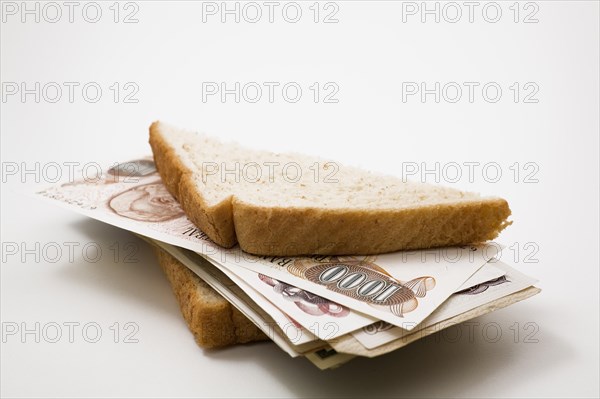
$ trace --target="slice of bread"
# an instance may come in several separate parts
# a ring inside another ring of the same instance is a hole
[[[267,336],[246,317],[204,281],[167,252],[154,246],[159,262],[171,285],[180,307],[182,314],[198,345],[204,348],[214,348],[227,346],[235,344],[267,340]]]
[[[328,255],[352,254],[373,254],[404,250],[477,243],[493,239],[510,223],[507,219],[511,213],[507,202],[500,198],[485,198],[477,194],[429,184],[403,181],[399,178],[371,173],[360,169],[301,155],[273,153],[248,149],[233,143],[224,143],[204,135],[176,128],[161,122],[154,122],[150,127],[150,143],[158,170],[167,189],[180,203],[190,220],[218,244],[225,247],[232,247],[238,242],[244,251],[259,255],[288,256],[315,254]]]

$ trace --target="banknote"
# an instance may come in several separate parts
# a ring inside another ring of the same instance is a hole
[[[307,291],[245,268],[227,268],[212,260],[213,264],[225,272],[229,270],[247,283],[248,295],[253,296],[252,291],[257,291],[293,320],[323,340],[330,340],[372,324],[373,318],[359,313]],[[487,263],[465,282],[458,290],[466,289],[476,285],[502,276],[505,272],[489,263]]]
[[[336,368],[345,363],[357,357],[354,355],[343,353],[338,352],[333,349],[329,347],[330,348],[325,348],[314,351],[305,355],[307,359],[311,361],[317,367],[322,370]]]
[[[356,356],[373,357],[380,356],[403,347],[411,343],[442,330],[505,307],[520,301],[524,300],[541,292],[539,288],[531,286],[522,290],[506,296],[501,297],[455,316],[422,329],[413,331],[401,337],[372,349],[365,348],[351,333],[329,343],[336,352]]]
[[[238,248],[224,249],[215,244],[189,221],[175,199],[169,194],[149,159],[140,159],[111,167],[93,180],[80,180],[57,185],[37,192],[40,196],[52,200],[88,216],[133,232],[170,244],[197,252],[232,270],[242,267],[321,297],[369,316],[408,329],[421,322],[500,250],[495,244],[404,252],[364,257],[307,257],[287,258],[251,256]]]
[[[424,329],[495,300],[522,290],[533,285],[537,280],[521,273],[507,264],[497,260],[492,267],[503,272],[500,276],[464,289],[454,294],[419,325],[412,331],[418,331]],[[352,336],[368,349],[372,349],[408,335],[408,331],[384,322],[377,322],[353,332]]]
[[[321,348],[305,355],[313,364],[321,369],[334,368],[338,367],[358,356],[373,357],[384,355],[441,330],[509,305],[534,295],[540,292],[538,288],[530,286],[526,288],[498,298],[493,299],[486,303],[475,307],[447,319],[431,324],[426,327],[408,332],[404,330],[402,336],[380,345],[373,349],[369,349],[362,345],[351,333],[329,342],[332,348]],[[499,285],[494,281],[504,276],[509,269],[503,270],[489,264],[478,272],[479,278],[470,279],[471,282],[476,282],[481,279],[490,276],[497,276],[491,281],[484,281],[467,289],[473,294],[478,295],[487,290],[483,287],[494,287]],[[454,294],[447,302],[458,295]],[[528,276],[518,276],[524,278],[523,283]],[[434,320],[431,316],[428,320]],[[486,268],[488,273],[483,272]],[[516,285],[512,287],[517,289]]]
[[[268,313],[285,333],[288,338],[297,345],[318,338],[322,340],[331,340],[374,323],[374,319],[361,314],[308,292],[244,268],[227,269],[213,260],[205,258],[224,273],[244,291],[248,296]],[[467,280],[458,290],[466,289],[486,281],[494,279],[504,275],[505,271],[488,263]],[[163,243],[155,242],[177,258],[185,260],[184,264],[189,266],[189,262],[202,262],[199,255],[191,251]]]
[[[359,344],[364,350],[358,350],[357,353],[346,353],[343,351],[348,351],[348,344],[351,343],[355,344],[350,346],[350,351],[357,351],[356,342],[352,334],[348,334],[338,339],[330,341],[327,346],[319,340],[314,346],[305,346],[300,353],[294,349],[298,347],[288,345],[288,340],[283,339],[281,332],[276,329],[268,329],[264,331],[274,340],[273,341],[292,356],[304,356],[316,366],[321,369],[332,368],[336,367],[351,360],[356,356],[374,356],[383,354],[389,352],[389,348],[386,350],[378,349],[385,345],[379,345],[375,352],[370,352]],[[400,336],[387,342],[388,345],[403,346],[408,343],[432,333],[451,324],[444,324],[447,320],[436,323],[432,326],[412,332],[407,332],[401,329],[404,333]],[[251,311],[246,310],[241,305],[241,309],[248,317],[252,317],[256,321],[257,325],[273,325],[265,315],[253,315]],[[482,286],[493,287],[500,285],[493,280],[467,289],[470,292],[480,294],[484,292]],[[233,283],[228,283],[222,280],[213,282],[214,287],[220,289],[223,294],[226,294],[222,288],[223,283],[226,286]],[[489,306],[484,310],[479,310],[479,312],[487,312],[493,310],[497,305]],[[239,305],[239,298],[229,296],[229,300]],[[488,274],[480,272],[482,276],[488,275],[497,275],[498,271],[492,271]],[[517,300],[520,298],[508,298],[503,301],[510,301]],[[247,299],[241,303],[247,303],[252,301]],[[206,268],[206,264],[203,264],[202,270]],[[486,267],[493,268],[489,263]],[[204,274],[202,278],[208,278]],[[513,286],[514,290],[519,286]],[[187,265],[192,265],[188,261]],[[506,267],[506,271],[511,270]],[[474,279],[470,281],[475,281],[478,279]],[[494,304],[494,300],[490,303]],[[336,349],[332,349],[330,345]]]
[[[224,267],[213,260],[213,264],[224,272],[237,276],[243,283],[247,294],[251,297],[261,296],[274,305],[289,318],[288,322],[280,327],[287,331],[290,323],[303,327],[303,331],[307,331],[322,340],[331,340],[373,323],[376,319],[360,313],[322,297],[267,276],[242,267],[234,268]],[[293,328],[289,335],[294,334]]]
[[[410,251],[372,256],[307,257],[297,258],[239,256],[234,249],[220,249],[217,255],[211,250],[205,256],[211,257],[226,267],[233,269],[241,266],[348,307],[356,311],[379,319],[408,330],[420,323],[482,267],[489,259],[487,254],[491,252],[496,253],[488,244],[458,248],[445,248],[422,251]]]
[[[496,279],[506,274],[505,269],[495,266],[497,262],[494,260],[487,263],[459,287],[455,292],[461,291],[491,280]]]

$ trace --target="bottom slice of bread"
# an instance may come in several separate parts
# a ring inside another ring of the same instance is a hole
[[[269,338],[238,310],[204,281],[164,250],[154,247],[161,266],[171,284],[173,291],[180,306],[181,312],[198,345],[204,348],[214,348],[227,346],[235,344],[266,340]]]

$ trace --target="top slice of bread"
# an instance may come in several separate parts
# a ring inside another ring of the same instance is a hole
[[[238,242],[244,251],[259,255],[290,256],[314,254],[329,255],[349,254],[354,255],[383,253],[392,251],[478,243],[493,239],[510,223],[507,219],[511,213],[507,202],[500,198],[486,198],[476,194],[424,183],[407,182],[395,177],[385,176],[303,155],[274,153],[244,148],[234,143],[224,143],[199,133],[183,130],[161,122],[154,122],[150,127],[150,141],[156,165],[166,187],[179,202],[189,218],[216,243],[225,247],[232,247]]]

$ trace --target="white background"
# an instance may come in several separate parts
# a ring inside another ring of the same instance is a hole
[[[1,309],[2,328],[63,325],[61,341],[54,343],[32,334],[4,336],[1,345],[1,395],[6,397],[165,396],[255,397],[276,396],[420,396],[424,397],[599,396],[598,306],[599,8],[597,2],[536,1],[533,6],[520,3],[519,22],[515,23],[512,2],[498,2],[503,14],[496,24],[482,17],[483,1],[469,23],[466,6],[459,22],[434,21],[434,16],[404,15],[402,2],[336,2],[338,23],[323,24],[324,4],[317,24],[309,1],[300,3],[303,13],[299,23],[285,22],[279,5],[270,24],[265,6],[259,23],[207,15],[203,23],[202,2],[136,2],[138,23],[124,24],[121,19],[136,7],[120,5],[119,23],[115,23],[111,2],[101,3],[102,17],[97,24],[84,21],[81,2],[69,23],[66,5],[60,21],[50,24],[56,10],[46,9],[39,22],[3,11],[1,33],[1,81],[2,226]],[[304,359],[292,359],[268,342],[214,351],[199,350],[185,325],[168,284],[148,247],[132,235],[23,195],[37,182],[48,183],[50,162],[113,163],[149,152],[146,129],[156,118],[261,148],[298,151],[322,156],[400,176],[405,165],[480,162],[470,183],[464,167],[462,180],[448,185],[508,199],[515,221],[498,240],[515,249],[507,253],[519,270],[540,278],[541,295],[479,319],[474,338],[440,335],[378,359],[358,359],[335,371],[320,372]],[[288,103],[277,90],[272,104],[265,96],[257,103],[213,96],[203,103],[201,83],[296,82],[304,89],[300,102]],[[465,91],[457,103],[413,96],[402,102],[403,82],[480,83],[471,104]],[[24,82],[31,88],[38,82],[78,82],[71,104],[66,86],[58,103],[48,102],[56,93],[47,91],[36,104],[34,96],[8,95],[5,89]],[[55,262],[43,253],[9,255],[4,248],[13,242],[23,249],[55,243],[65,249]],[[334,82],[339,88],[337,103],[314,102],[309,86]],[[137,84],[136,103],[114,102],[113,82]],[[536,103],[514,102],[513,82],[537,84]],[[80,327],[89,322],[99,323],[103,335],[98,343],[85,342]],[[499,101],[492,104],[482,97],[481,86],[494,81],[504,90]],[[104,89],[97,103],[88,103],[79,89],[90,81]],[[94,241],[103,251],[99,262],[87,262],[80,248]],[[493,184],[494,174],[482,175],[482,165],[494,162],[501,166],[502,178]],[[138,343],[125,343],[123,325],[136,322]],[[490,322],[499,325],[503,336],[495,343],[482,331]],[[536,182],[524,183],[527,161],[534,165]],[[125,245],[134,245],[133,263],[125,263]],[[81,323],[69,343],[67,322]],[[71,260],[64,243],[80,243]],[[523,23],[524,16],[536,10],[537,23]],[[509,167],[517,161],[521,172],[517,179]],[[22,174],[24,168],[35,168],[37,161],[40,173]],[[117,343],[110,326],[120,322]],[[532,344],[524,335],[536,329]],[[528,260],[523,257],[539,248]]]

